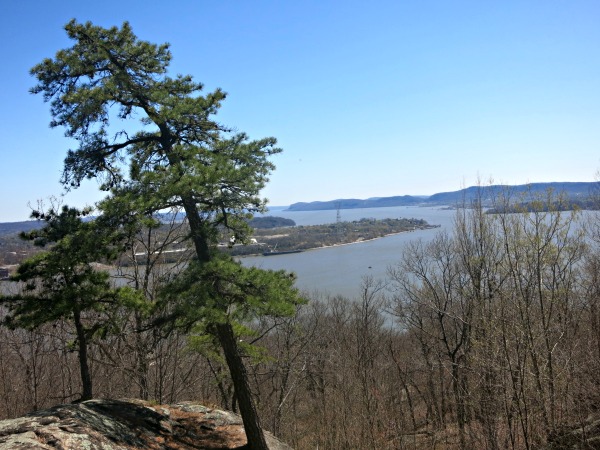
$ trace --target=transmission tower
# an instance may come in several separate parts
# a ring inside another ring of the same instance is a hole
[[[343,233],[341,218],[341,211],[340,213],[341,206],[341,202],[337,202],[336,207],[337,211],[336,212],[336,231],[339,239],[341,240]]]

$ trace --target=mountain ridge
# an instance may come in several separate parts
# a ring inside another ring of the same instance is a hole
[[[375,197],[367,199],[339,199],[327,201],[301,202],[292,203],[286,211],[305,211],[367,208],[401,206],[435,206],[459,204],[464,201],[468,202],[480,196],[483,201],[489,203],[500,194],[507,192],[512,195],[519,196],[527,194],[539,195],[551,190],[555,193],[563,193],[571,202],[584,202],[590,198],[592,194],[600,192],[600,182],[546,182],[544,183],[533,183],[521,185],[505,185],[473,186],[456,191],[442,192],[427,196],[414,196],[406,195],[386,197]]]
[[[508,191],[515,195],[521,195],[527,193],[540,194],[552,188],[556,192],[564,192],[571,201],[577,200],[582,201],[588,200],[593,193],[600,194],[600,182],[547,182],[545,183],[533,183],[521,185],[506,185],[474,186],[455,191],[442,192],[433,194],[429,196],[417,195],[402,195],[386,197],[373,197],[365,199],[338,199],[327,201],[299,202],[288,205],[285,211],[307,211],[368,208],[403,206],[430,206],[453,205],[474,199],[476,194],[480,194],[485,201],[489,201],[499,194]],[[0,236],[43,227],[43,222],[34,220],[23,221],[0,222]]]

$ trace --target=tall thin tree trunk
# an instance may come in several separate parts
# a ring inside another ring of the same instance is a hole
[[[81,321],[81,315],[79,310],[75,309],[73,312],[78,344],[78,353],[82,386],[82,395],[80,399],[82,401],[93,399],[92,386],[92,381],[88,365],[87,348],[87,339],[83,325]]]
[[[465,428],[466,422],[466,415],[463,394],[461,391],[462,383],[462,375],[459,369],[459,363],[456,361],[452,361],[452,367],[453,387],[455,400],[456,416],[458,427],[460,446],[461,450],[466,450],[467,448]]]
[[[216,333],[225,355],[226,360],[232,379],[248,442],[248,449],[253,450],[268,450],[258,414],[252,398],[247,373],[240,354],[231,323],[215,324]],[[183,204],[190,227],[191,235],[199,262],[204,263],[209,262],[211,258],[208,237],[195,202],[190,196],[182,196]]]
[[[228,323],[216,325],[217,335],[224,352],[227,364],[231,374],[248,442],[248,448],[251,450],[268,450],[268,448],[255,406],[252,399],[246,371],[239,349],[232,326]]]
[[[136,375],[138,384],[140,400],[149,400],[148,371],[148,364],[146,360],[146,351],[142,336],[139,331],[137,331],[134,336],[135,341],[136,365]],[[142,329],[142,320],[140,314],[136,312],[135,314],[136,330]]]

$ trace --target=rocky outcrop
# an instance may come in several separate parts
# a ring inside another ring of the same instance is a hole
[[[241,418],[232,413],[188,402],[171,405],[157,405],[135,400],[109,400],[100,399],[87,401],[77,404],[61,405],[45,410],[34,412],[19,418],[0,421],[0,449],[88,449],[92,450],[151,449],[245,449],[246,440]],[[292,450],[288,446],[266,432],[267,442],[271,450]]]

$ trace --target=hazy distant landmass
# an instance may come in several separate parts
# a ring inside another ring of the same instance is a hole
[[[402,206],[422,206],[453,205],[460,204],[464,201],[468,202],[478,197],[491,204],[492,200],[502,193],[509,192],[517,201],[519,195],[528,194],[541,194],[546,192],[550,189],[555,193],[563,193],[572,203],[586,208],[591,195],[598,192],[600,186],[599,182],[550,182],[548,183],[536,183],[514,186],[506,185],[474,186],[456,191],[439,193],[429,196],[410,196],[410,195],[364,199],[339,199],[328,201],[302,202],[296,203],[289,206],[288,211],[300,211],[323,210],[367,208]]]
[[[281,227],[288,227],[297,225],[294,220],[285,218],[270,216],[265,216],[263,217],[255,217],[251,219],[248,223],[252,228],[257,229],[265,229]]]
[[[44,225],[41,221],[29,220],[30,221],[12,222],[0,223],[0,236],[29,231],[40,228]]]
[[[15,222],[0,223],[0,238],[3,236],[15,234],[41,228],[46,224],[42,221],[29,221]],[[293,220],[280,217],[267,216],[263,217],[255,217],[250,220],[249,224],[252,228],[259,229],[280,227],[289,226],[295,226],[296,224]],[[183,220],[185,216],[181,213],[180,217],[175,218],[169,214],[163,216],[164,222],[169,222],[174,219],[177,220]]]
[[[507,191],[511,193],[517,202],[519,195],[530,193],[535,194],[541,194],[551,189],[556,193],[563,193],[572,204],[584,208],[591,208],[590,198],[594,195],[600,198],[600,182],[551,182],[547,183],[536,183],[514,186],[507,185],[477,186],[470,187],[456,191],[437,193],[430,196],[414,196],[408,195],[385,197],[374,197],[366,199],[340,199],[328,201],[300,202],[281,208],[290,211],[305,211],[347,209],[391,207],[398,206],[450,206],[460,204],[464,201],[468,202],[479,196],[492,207],[491,201],[500,194]],[[29,221],[0,223],[0,236],[43,227],[43,221]],[[286,223],[281,222],[283,218],[266,217],[257,221],[256,217],[251,225],[256,228],[279,226],[293,226],[293,221]]]

